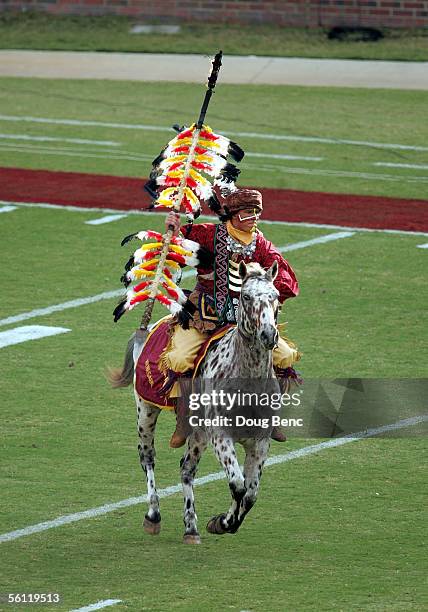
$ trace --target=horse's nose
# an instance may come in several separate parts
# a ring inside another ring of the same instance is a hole
[[[273,327],[267,331],[263,330],[260,335],[260,339],[263,346],[268,350],[272,350],[277,343],[278,337],[278,331]]]

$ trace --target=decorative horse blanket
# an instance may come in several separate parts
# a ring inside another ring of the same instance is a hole
[[[170,317],[159,321],[150,332],[137,363],[135,371],[135,387],[139,396],[146,401],[162,409],[171,410],[175,409],[174,401],[169,399],[167,394],[162,389],[168,378],[168,370],[164,358],[170,348],[171,334]],[[202,345],[195,360],[194,367],[195,376],[202,361],[211,345],[225,335],[234,325],[229,324],[217,330],[214,334],[210,335]]]

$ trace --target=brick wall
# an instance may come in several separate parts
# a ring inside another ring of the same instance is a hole
[[[133,16],[150,22],[175,23],[182,21],[227,22],[250,24],[274,23],[285,26],[314,27],[348,26],[421,27],[428,27],[428,0],[0,0],[0,10],[39,10],[57,14],[113,14]]]

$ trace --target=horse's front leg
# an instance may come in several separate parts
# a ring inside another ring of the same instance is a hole
[[[211,518],[207,525],[207,531],[214,534],[233,533],[237,531],[239,525],[235,528],[237,523],[240,505],[246,491],[244,477],[238,462],[236,453],[232,439],[224,437],[223,435],[214,435],[212,441],[215,453],[219,461],[223,467],[227,477],[232,498],[232,503],[227,513],[218,515]]]
[[[246,456],[244,464],[244,469],[245,485],[246,491],[244,496],[241,501],[235,526],[234,531],[238,529],[242,523],[245,517],[254,505],[256,501],[261,477],[264,464],[268,455],[270,444],[270,438],[263,438],[261,439],[248,439],[243,444],[246,452]]]
[[[155,457],[154,436],[157,419],[160,413],[160,409],[152,405],[147,403],[136,395],[137,413],[137,423],[139,439],[138,450],[141,466],[146,475],[149,507],[143,523],[144,530],[148,533],[155,535],[160,534],[161,518],[159,504],[159,498],[156,489],[154,470],[155,468]]]
[[[183,519],[185,527],[185,531],[183,539],[184,543],[193,544],[200,544],[200,538],[197,527],[197,517],[195,508],[193,484],[197,469],[201,456],[207,445],[207,438],[205,433],[201,431],[191,433],[188,439],[187,446],[187,450],[180,462],[181,472],[181,477],[184,499],[184,515]]]

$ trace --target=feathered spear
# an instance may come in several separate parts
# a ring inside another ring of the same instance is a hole
[[[215,134],[204,122],[208,106],[215,87],[221,65],[222,54],[221,50],[214,58],[205,96],[197,122],[188,128],[174,126],[178,133],[167,145],[153,162],[150,178],[145,187],[154,200],[150,208],[167,207],[177,212],[184,211],[191,223],[200,213],[200,200],[207,200],[211,209],[216,211],[221,208],[212,186],[217,185],[223,192],[235,189],[234,182],[240,171],[227,160],[229,155],[236,161],[240,161],[245,154],[237,144],[222,136]],[[127,236],[122,242],[122,246],[135,237],[143,241],[155,240],[142,245],[128,261],[122,280],[127,287],[132,280],[139,280],[138,284],[128,291],[126,296],[114,311],[115,322],[126,312],[143,301],[147,304],[137,334],[138,342],[144,342],[156,299],[174,314],[184,309],[187,313],[192,312],[192,306],[178,284],[182,265],[197,266],[206,262],[207,254],[196,242],[173,236],[174,228],[171,224],[163,236],[157,232],[145,231]]]

